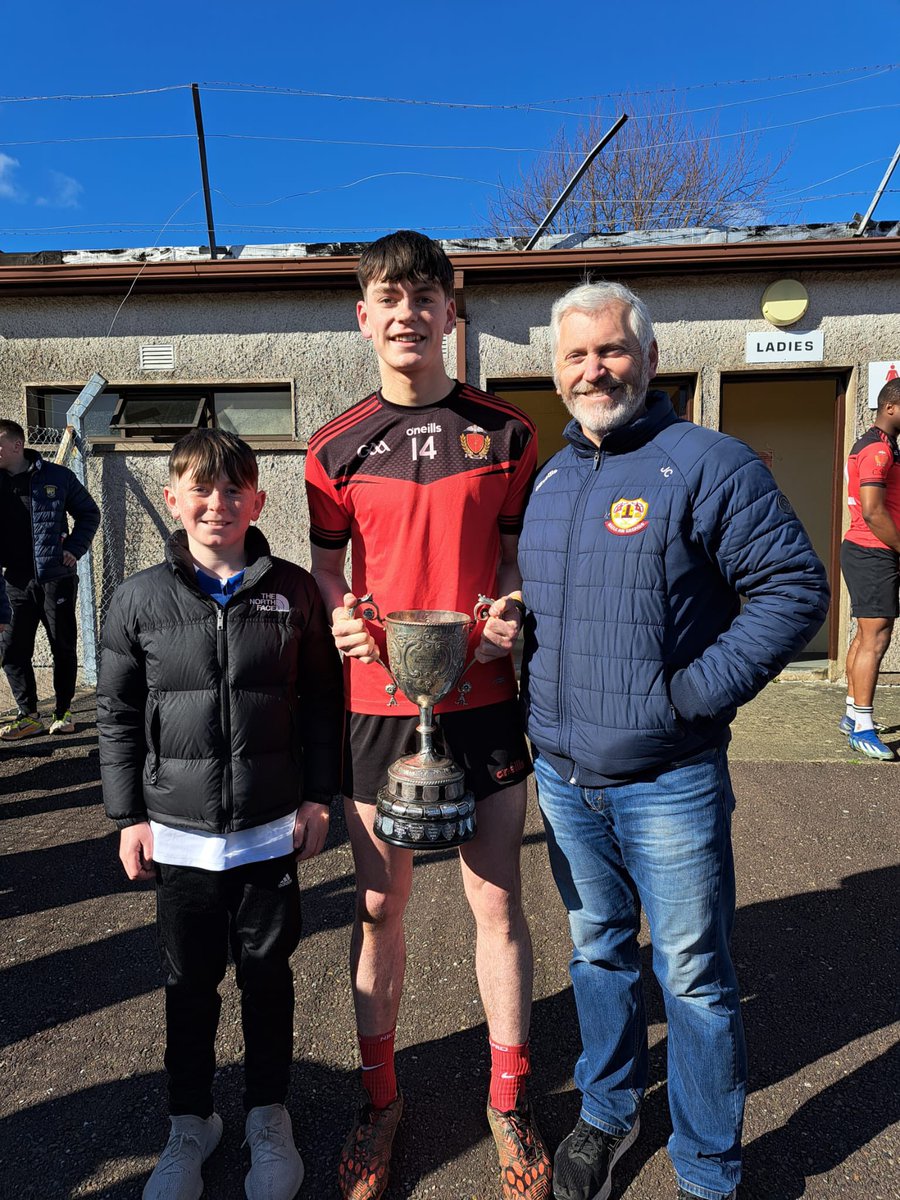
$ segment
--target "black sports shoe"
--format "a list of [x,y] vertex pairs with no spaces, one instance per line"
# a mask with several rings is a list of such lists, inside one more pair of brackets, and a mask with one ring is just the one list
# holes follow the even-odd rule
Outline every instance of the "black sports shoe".
[[[677,1195],[676,1200],[698,1200],[698,1197],[694,1194],[688,1192],[680,1186],[677,1188]],[[737,1195],[737,1191],[735,1190],[722,1199],[725,1200],[736,1200]]]
[[639,1118],[627,1135],[616,1137],[605,1133],[579,1118],[577,1125],[558,1147],[554,1160],[553,1175],[554,1195],[557,1200],[608,1200],[612,1185],[612,1170],[618,1160],[634,1142],[639,1132]]

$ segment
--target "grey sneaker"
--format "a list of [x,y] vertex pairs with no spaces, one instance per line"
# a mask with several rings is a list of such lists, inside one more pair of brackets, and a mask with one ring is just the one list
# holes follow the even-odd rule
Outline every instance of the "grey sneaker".
[[36,714],[29,714],[19,713],[14,721],[3,726],[0,730],[0,740],[11,741],[43,733],[45,727],[42,719]]
[[202,1165],[219,1143],[223,1128],[222,1119],[214,1112],[208,1119],[188,1115],[172,1117],[170,1136],[158,1163],[143,1190],[143,1200],[199,1200],[203,1192]]
[[282,1103],[252,1108],[246,1118],[245,1133],[251,1156],[251,1168],[245,1179],[245,1192],[248,1200],[294,1200],[304,1177],[304,1165],[294,1143],[290,1116]]

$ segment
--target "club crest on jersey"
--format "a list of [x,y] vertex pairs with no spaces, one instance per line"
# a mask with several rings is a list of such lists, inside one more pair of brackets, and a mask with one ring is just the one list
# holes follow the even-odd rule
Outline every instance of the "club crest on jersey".
[[466,458],[474,460],[482,460],[487,458],[491,444],[491,437],[483,428],[477,425],[471,425],[464,430],[460,436],[460,443]]
[[647,515],[649,511],[649,504],[642,498],[630,499],[622,497],[611,505],[609,516],[604,523],[607,529],[612,533],[618,535],[629,535],[639,533],[647,527]]
[[55,485],[49,484],[44,486],[45,495],[49,498],[55,498],[57,490],[57,486]]

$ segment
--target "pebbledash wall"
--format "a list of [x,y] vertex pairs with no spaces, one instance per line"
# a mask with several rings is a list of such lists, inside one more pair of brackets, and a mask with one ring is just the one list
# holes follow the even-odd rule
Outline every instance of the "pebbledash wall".
[[[553,300],[587,275],[625,281],[644,298],[656,323],[662,373],[696,376],[693,419],[719,428],[722,377],[814,369],[841,372],[846,380],[846,402],[838,449],[841,461],[870,420],[866,364],[900,355],[900,242],[897,226],[877,226],[871,237],[853,238],[848,231],[742,231],[685,231],[685,239],[594,238],[574,248],[558,241],[526,254],[508,243],[448,246],[457,271],[457,299],[465,320],[445,342],[446,368],[476,384],[546,378],[550,374],[548,320]],[[303,483],[306,441],[321,424],[378,385],[374,352],[357,331],[352,257],[341,247],[313,256],[244,259],[180,263],[177,254],[147,263],[107,337],[108,326],[141,264],[121,257],[76,255],[47,263],[36,256],[0,256],[0,413],[25,423],[27,389],[81,385],[96,370],[107,378],[110,388],[160,383],[289,384],[293,394],[294,439],[287,443],[261,440],[257,447],[267,504],[260,522],[276,553],[308,565],[308,522]],[[126,446],[96,447],[87,462],[89,488],[104,508],[106,529],[118,540],[116,572],[123,577],[159,560],[163,537],[172,526],[161,500],[169,445],[129,442]],[[809,293],[809,309],[795,329],[824,332],[823,362],[750,367],[745,360],[746,334],[775,329],[761,316],[760,301],[767,285],[784,277],[800,281]],[[826,677],[840,679],[851,627],[845,590],[835,588],[837,651]],[[174,345],[174,371],[141,371],[138,348],[150,344]],[[900,679],[899,637],[884,664],[887,679]],[[567,417],[560,403],[560,427]]]

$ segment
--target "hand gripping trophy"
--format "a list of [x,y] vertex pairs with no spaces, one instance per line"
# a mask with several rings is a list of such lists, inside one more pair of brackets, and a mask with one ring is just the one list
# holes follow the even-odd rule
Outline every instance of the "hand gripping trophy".
[[[371,595],[362,597],[355,609],[368,621],[377,621],[385,627],[389,664],[379,660],[392,679],[386,686],[389,706],[396,704],[394,694],[398,688],[419,708],[418,751],[398,759],[389,767],[386,785],[378,791],[374,830],[384,842],[410,849],[454,847],[473,838],[476,828],[474,796],[466,790],[463,771],[450,757],[436,753],[433,743],[435,705],[456,686],[472,664],[465,661],[469,633],[477,621],[486,620],[492,600],[480,595],[472,617],[458,611],[417,609],[391,612],[383,619]],[[461,685],[463,695],[469,685]]]

